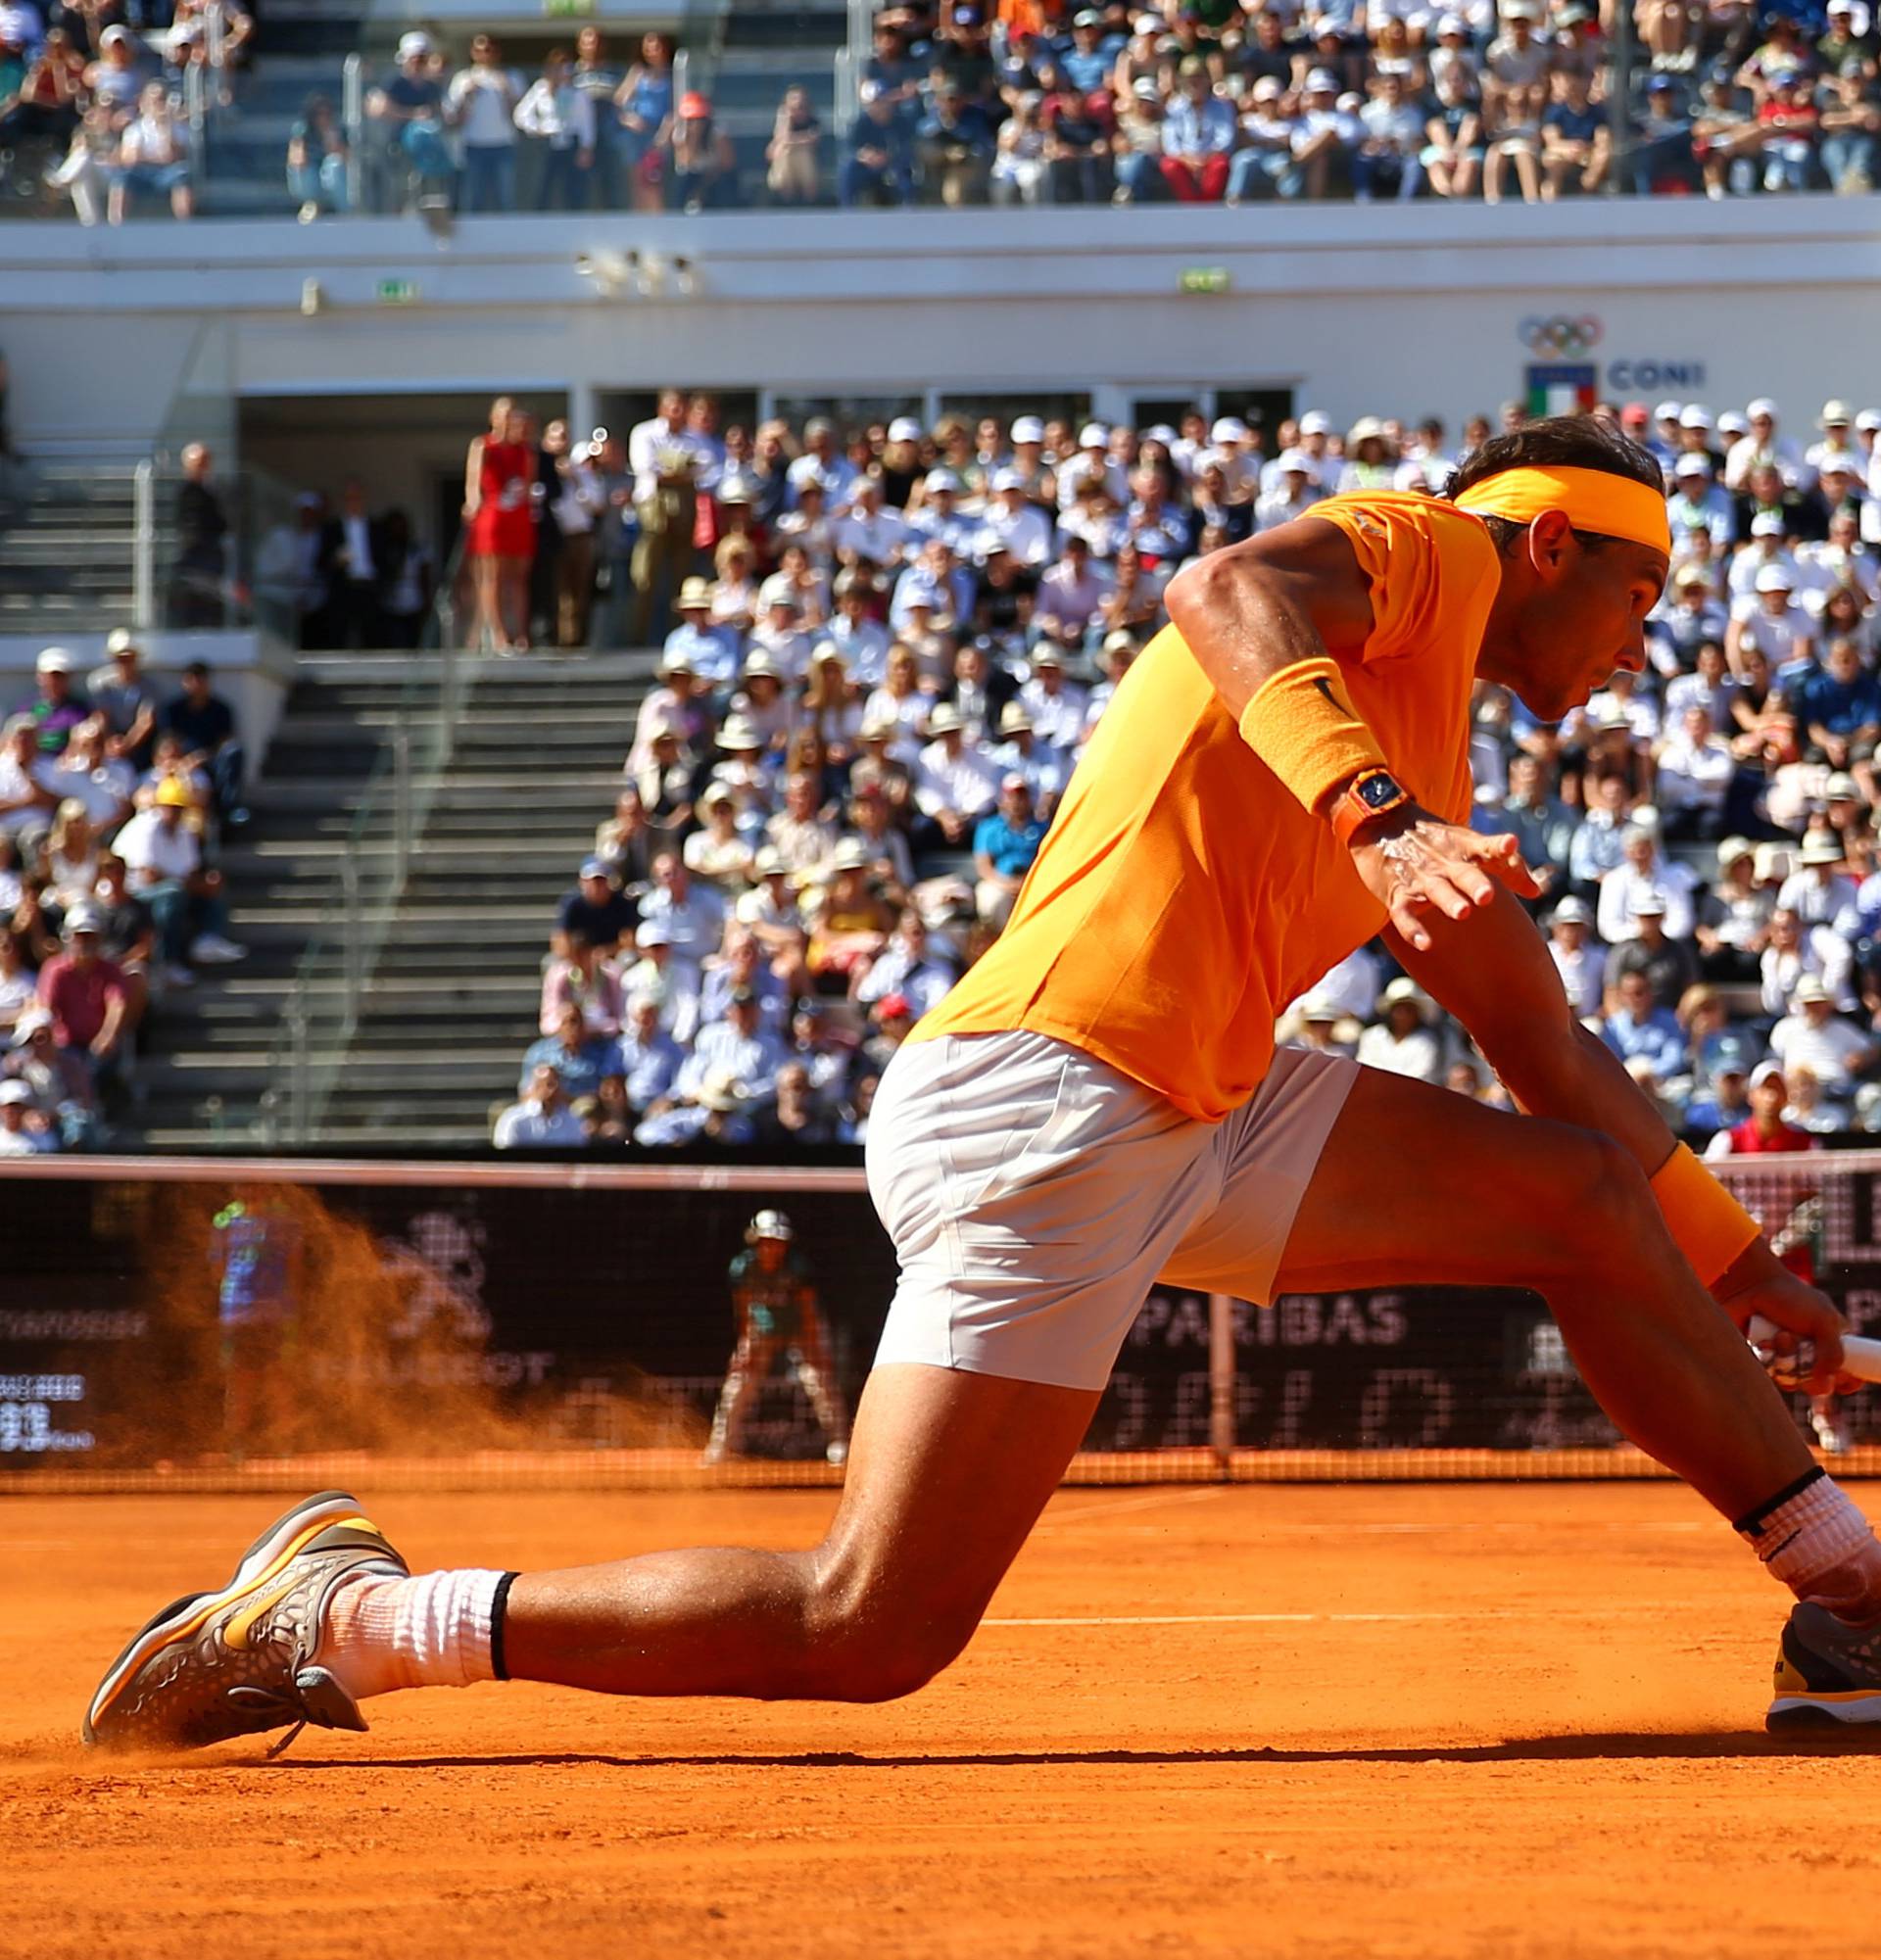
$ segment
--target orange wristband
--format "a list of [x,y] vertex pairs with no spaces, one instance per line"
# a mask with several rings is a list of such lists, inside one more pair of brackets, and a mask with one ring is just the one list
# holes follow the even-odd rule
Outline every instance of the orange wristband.
[[1262,684],[1238,721],[1241,738],[1307,810],[1318,814],[1332,791],[1365,769],[1390,769],[1371,731],[1346,702],[1339,664],[1327,656],[1284,667]]
[[1651,1190],[1673,1239],[1707,1288],[1712,1285],[1761,1234],[1758,1222],[1682,1143],[1650,1179]]

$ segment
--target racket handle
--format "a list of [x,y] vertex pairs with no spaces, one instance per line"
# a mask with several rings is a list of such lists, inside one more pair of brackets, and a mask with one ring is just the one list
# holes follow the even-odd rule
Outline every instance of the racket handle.
[[[1844,1338],[1844,1372],[1864,1382],[1881,1382],[1881,1339],[1851,1335]],[[1780,1332],[1774,1324],[1761,1316],[1754,1316],[1746,1330],[1747,1338],[1754,1346],[1760,1345]]]

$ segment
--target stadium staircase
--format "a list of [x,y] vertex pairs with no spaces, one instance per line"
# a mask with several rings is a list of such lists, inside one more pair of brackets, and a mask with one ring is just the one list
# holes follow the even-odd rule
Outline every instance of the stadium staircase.
[[819,0],[738,0],[722,11],[708,35],[692,45],[690,81],[710,96],[718,121],[735,142],[744,205],[760,206],[767,202],[764,154],[783,93],[793,84],[805,87],[826,132],[820,151],[825,203],[834,203],[834,166],[840,134],[835,120],[835,62],[848,38],[847,6]]
[[[0,634],[33,635],[54,644],[67,632],[99,632],[131,622],[133,598],[134,508],[137,455],[52,454],[40,444],[30,464],[9,475],[7,494],[0,501]],[[159,536],[160,563],[168,558],[169,538]]]
[[347,56],[366,45],[366,8],[347,0],[268,0],[258,32],[261,53],[251,69],[234,78],[231,103],[210,115],[207,138],[207,170],[201,208],[210,215],[284,215],[298,209],[286,182],[285,164],[289,134],[311,95],[323,94],[341,114]]
[[[315,1143],[334,1150],[476,1145],[488,1139],[491,1105],[511,1099],[520,1057],[535,1031],[544,952],[555,906],[612,806],[639,701],[650,682],[651,654],[474,661],[454,745],[375,964]],[[281,1016],[304,951],[328,924],[333,883],[368,779],[404,703],[415,731],[436,709],[435,660],[416,662],[424,689],[408,702],[413,656],[309,657],[250,797],[253,831],[221,859],[232,889],[232,935],[252,949],[243,966],[204,970],[198,988],[166,1001],[143,1070],[146,1140],[153,1148],[248,1147],[270,1140],[269,1071]],[[389,823],[367,826],[362,846],[375,866],[393,851]]]

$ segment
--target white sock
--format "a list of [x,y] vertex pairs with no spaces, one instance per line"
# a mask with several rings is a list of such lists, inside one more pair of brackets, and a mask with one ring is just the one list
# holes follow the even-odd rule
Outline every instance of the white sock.
[[399,1690],[430,1686],[460,1687],[500,1677],[499,1658],[493,1651],[493,1630],[499,1600],[514,1575],[489,1569],[441,1570],[406,1579],[367,1574],[340,1588],[329,1604],[318,1659],[356,1700]]
[[1866,1621],[1881,1611],[1881,1546],[1863,1514],[1831,1478],[1818,1469],[1735,1525],[1769,1571],[1803,1601],[1820,1604],[1846,1618]]

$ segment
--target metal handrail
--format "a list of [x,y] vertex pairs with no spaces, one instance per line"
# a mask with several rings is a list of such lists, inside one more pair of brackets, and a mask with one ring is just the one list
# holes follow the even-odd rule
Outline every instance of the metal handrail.
[[148,633],[156,627],[156,568],[157,547],[156,503],[156,465],[148,456],[136,464],[133,481],[133,569],[132,623],[135,629]]
[[833,68],[834,110],[836,126],[840,139],[852,127],[860,110],[858,65],[853,50],[845,45],[836,51]]
[[346,177],[349,212],[358,214],[362,209],[364,128],[364,62],[362,54],[356,51],[347,56],[343,71],[342,119],[348,149]]
[[[362,1005],[417,856],[418,844],[455,745],[466,685],[454,596],[467,542],[461,534],[441,579],[424,639],[437,652],[423,670],[413,662],[389,740],[380,750],[342,846],[339,867],[322,895],[320,915],[327,929],[303,951],[268,1058],[266,1086],[257,1106],[253,1127],[260,1138],[304,1147],[316,1136],[356,1034]],[[378,890],[368,890],[368,837],[386,823],[391,826],[389,874]],[[422,732],[412,727],[429,671],[437,693]]]

